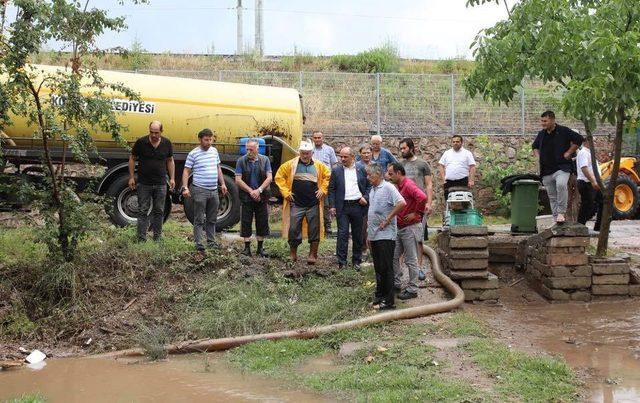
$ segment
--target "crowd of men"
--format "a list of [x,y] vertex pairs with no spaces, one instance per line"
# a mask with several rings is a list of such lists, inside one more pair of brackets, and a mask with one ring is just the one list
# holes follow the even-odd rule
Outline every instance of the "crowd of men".
[[[345,146],[336,154],[333,148],[325,144],[322,132],[316,130],[311,137],[312,141],[302,141],[298,150],[300,155],[280,165],[274,177],[269,158],[259,153],[258,139],[249,139],[246,143],[246,154],[237,160],[235,173],[241,204],[241,223],[240,236],[244,241],[243,255],[252,256],[251,240],[254,221],[257,244],[255,255],[266,258],[263,242],[269,234],[269,187],[274,180],[283,198],[282,219],[282,236],[288,240],[291,261],[298,261],[298,248],[306,237],[310,247],[307,264],[317,263],[320,240],[331,231],[333,218],[337,221],[336,257],[339,269],[348,267],[349,238],[351,241],[351,268],[358,270],[366,259],[372,259],[376,277],[374,304],[378,309],[394,309],[396,296],[402,300],[417,298],[419,289],[425,285],[427,259],[423,259],[422,243],[428,239],[427,219],[433,210],[433,190],[432,171],[429,163],[419,157],[412,138],[404,138],[399,143],[400,161],[382,145],[382,137],[374,134],[368,144],[360,146],[358,150]],[[578,133],[555,123],[555,116],[551,110],[541,115],[541,129],[532,145],[535,153],[539,158],[541,179],[548,191],[552,212],[556,222],[563,223],[566,218],[569,174],[576,170],[582,203],[578,221],[584,224],[597,211],[602,199],[592,168],[589,149],[584,144],[573,163],[573,156],[584,140]],[[149,134],[136,141],[129,160],[130,188],[137,190],[140,214],[137,223],[138,241],[145,241],[150,225],[155,240],[161,239],[168,175],[170,191],[175,187],[175,167],[171,142],[163,135],[162,123],[155,121],[149,125]],[[198,133],[199,145],[187,154],[180,193],[194,204],[194,238],[198,259],[204,258],[206,247],[216,248],[215,231],[220,191],[224,196],[227,192],[218,152],[213,145],[214,133],[207,128]],[[445,197],[453,186],[475,187],[476,164],[472,152],[463,147],[463,137],[456,135],[452,137],[452,147],[442,155],[438,163]],[[599,213],[595,229],[599,230]]]

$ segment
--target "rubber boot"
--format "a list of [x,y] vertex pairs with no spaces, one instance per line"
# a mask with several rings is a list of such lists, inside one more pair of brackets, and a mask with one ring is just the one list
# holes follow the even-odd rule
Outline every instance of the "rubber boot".
[[290,247],[290,257],[292,262],[296,262],[298,260],[297,251],[297,247]]
[[241,254],[245,256],[250,257],[252,256],[251,249],[249,245],[246,245],[244,249],[241,253]]
[[318,254],[319,242],[315,241],[317,242],[314,242],[310,243],[310,250],[309,257],[306,264],[313,265],[316,263],[318,258]]

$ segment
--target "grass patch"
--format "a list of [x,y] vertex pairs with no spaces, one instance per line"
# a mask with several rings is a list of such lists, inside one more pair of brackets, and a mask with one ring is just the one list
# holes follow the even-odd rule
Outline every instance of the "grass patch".
[[165,348],[165,345],[169,343],[170,339],[168,331],[166,327],[157,325],[153,326],[148,326],[142,325],[136,338],[138,343],[144,351],[146,356],[152,361],[164,359],[167,357],[168,353]]
[[193,293],[185,305],[187,316],[187,327],[201,337],[222,337],[266,332],[299,327],[328,324],[362,315],[368,310],[367,305],[371,291],[366,284],[367,280],[366,275],[346,270],[336,274],[330,278],[313,277],[296,280],[287,279],[276,273],[271,273],[273,278],[256,277],[228,282],[215,278]]
[[459,311],[446,318],[446,321],[444,322],[443,329],[455,337],[466,337],[470,336],[477,337],[487,337],[490,335],[490,331],[484,323],[476,318],[472,315],[463,311]]
[[10,267],[25,263],[35,266],[42,264],[46,258],[47,252],[46,246],[35,241],[36,235],[32,227],[21,227],[14,229],[9,229],[3,228],[0,232],[0,264]]
[[46,402],[46,399],[42,396],[38,394],[30,395],[32,394],[24,394],[19,397],[7,400],[6,403],[42,403]]
[[553,358],[541,356],[533,356],[520,352],[512,350],[503,345],[491,340],[475,340],[463,347],[472,354],[474,362],[498,380],[498,391],[509,397],[528,402],[567,402],[576,400],[577,394],[577,385],[574,373],[564,362]]
[[285,339],[277,341],[261,341],[243,346],[233,350],[228,355],[229,360],[241,368],[253,372],[274,375],[283,374],[283,369],[291,367],[300,363],[305,359],[315,357],[320,355],[328,350],[319,339],[309,340]]

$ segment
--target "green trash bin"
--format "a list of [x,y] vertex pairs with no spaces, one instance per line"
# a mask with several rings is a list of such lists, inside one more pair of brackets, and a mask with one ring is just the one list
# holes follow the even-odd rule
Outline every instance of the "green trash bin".
[[524,233],[536,233],[536,217],[538,209],[538,195],[540,182],[528,179],[518,180],[513,183],[511,194],[511,232]]

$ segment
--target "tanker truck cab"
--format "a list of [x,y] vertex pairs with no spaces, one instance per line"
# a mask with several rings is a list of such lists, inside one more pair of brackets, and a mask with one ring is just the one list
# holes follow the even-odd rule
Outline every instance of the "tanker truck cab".
[[[163,123],[163,135],[173,143],[175,167],[175,191],[168,193],[165,208],[165,220],[170,216],[172,204],[183,204],[184,200],[179,192],[185,160],[189,151],[199,146],[197,133],[204,128],[210,128],[215,133],[214,146],[218,151],[228,195],[220,197],[217,228],[221,230],[234,226],[240,219],[240,203],[235,178],[235,164],[241,155],[241,139],[251,137],[264,138],[264,154],[270,158],[274,173],[282,163],[296,156],[295,149],[301,140],[304,120],[301,95],[294,89],[128,73],[100,71],[100,76],[108,82],[120,82],[140,94],[141,102],[114,99],[112,103],[119,122],[129,129],[122,135],[130,148],[138,138],[148,134],[148,124],[155,119]],[[120,226],[135,224],[138,213],[137,193],[128,188],[128,162],[130,150],[118,145],[105,133],[96,132],[91,134],[99,153],[91,159],[107,168],[99,182],[96,193],[106,196],[110,202],[107,211],[112,222]],[[39,163],[42,152],[38,139],[33,140],[33,129],[26,120],[15,118],[12,125],[5,129],[6,136],[13,142],[4,142],[3,149],[9,161],[16,166]],[[51,151],[57,160],[72,158],[71,152],[55,145]],[[193,215],[188,202],[185,206],[185,214],[192,223]],[[48,66],[37,66],[46,71],[52,71],[59,68]]]

